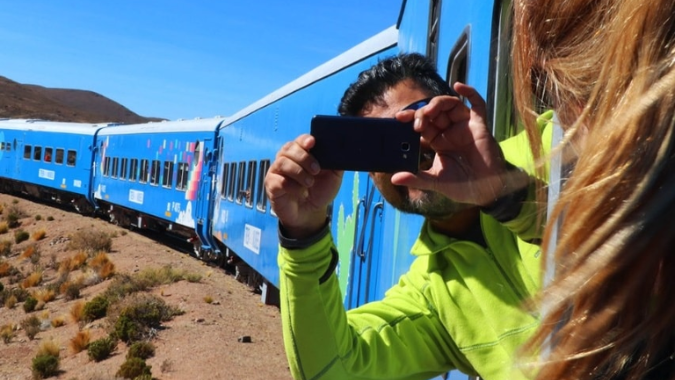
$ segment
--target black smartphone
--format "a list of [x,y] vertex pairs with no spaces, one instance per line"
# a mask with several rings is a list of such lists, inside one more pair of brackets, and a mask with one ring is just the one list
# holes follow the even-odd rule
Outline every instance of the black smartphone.
[[393,118],[376,118],[317,115],[311,119],[311,134],[316,138],[316,145],[309,151],[318,161],[322,169],[371,172],[381,172],[392,173],[405,171],[415,173],[419,170],[420,148],[420,134],[414,131],[412,122],[408,123],[403,123]]

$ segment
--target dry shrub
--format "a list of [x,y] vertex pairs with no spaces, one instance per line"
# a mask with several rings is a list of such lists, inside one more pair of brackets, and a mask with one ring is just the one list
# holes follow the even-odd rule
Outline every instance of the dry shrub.
[[9,309],[12,309],[17,304],[18,300],[16,296],[12,294],[13,295],[11,295],[5,299],[4,306]]
[[15,330],[15,326],[11,324],[5,324],[7,325],[3,325],[0,329],[0,336],[3,340],[5,344],[9,344],[16,334]]
[[46,231],[42,229],[37,231],[36,231],[32,234],[31,238],[35,241],[38,241],[44,239],[46,236]]
[[9,228],[15,228],[19,226],[21,218],[25,217],[25,214],[21,208],[18,204],[14,204],[9,206],[4,214],[5,216],[5,220],[7,221]]
[[11,266],[8,262],[0,262],[0,278],[13,274],[13,273],[16,269]]
[[71,306],[69,313],[73,321],[77,323],[83,320],[83,312],[85,304],[85,302],[81,300]]
[[56,293],[54,289],[51,289],[46,288],[42,289],[39,289],[34,292],[33,293],[33,297],[40,302],[47,303],[53,301],[56,297]]
[[71,250],[81,250],[91,254],[102,251],[105,252],[110,252],[112,248],[112,239],[107,233],[100,231],[89,231],[81,230],[72,235],[68,247]]
[[40,271],[36,271],[27,276],[21,283],[21,288],[25,289],[36,286],[40,284],[42,280],[42,272]]
[[36,246],[34,245],[30,245],[24,249],[20,256],[21,259],[28,259],[32,257],[38,250]]
[[0,234],[4,234],[8,232],[9,230],[9,226],[7,222],[3,221],[4,222],[0,222]]
[[82,330],[77,333],[70,341],[69,346],[72,352],[75,354],[79,353],[86,349],[90,342],[90,334],[89,330]]
[[13,243],[11,240],[5,240],[0,240],[0,255],[4,256],[8,256],[11,255],[11,250]]
[[74,255],[66,258],[62,260],[59,264],[59,268],[58,270],[60,274],[68,273],[74,270],[80,269],[86,262],[88,258],[87,252],[81,251]]
[[20,324],[29,340],[33,340],[40,331],[41,322],[35,315],[22,320]]
[[108,257],[106,253],[100,252],[90,260],[88,265],[97,273],[100,279],[107,279],[113,276],[115,272],[115,267]]
[[203,301],[209,304],[211,304],[213,302],[213,298],[212,297],[207,295],[208,296],[204,296]]
[[62,315],[57,317],[56,317],[51,320],[50,323],[53,328],[57,328],[65,325],[66,321],[66,317]]
[[36,356],[48,355],[50,356],[59,357],[60,354],[59,343],[53,339],[44,340],[39,344],[38,349]]
[[4,211],[4,205],[2,204],[0,204],[0,213],[1,215]]
[[66,281],[60,284],[59,289],[60,294],[64,295],[65,299],[69,301],[76,299],[80,297],[80,290],[84,287],[82,279],[81,277],[76,280],[72,281]]

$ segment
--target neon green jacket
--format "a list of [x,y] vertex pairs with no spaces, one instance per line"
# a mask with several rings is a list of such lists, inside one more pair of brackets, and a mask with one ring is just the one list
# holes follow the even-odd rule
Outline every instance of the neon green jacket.
[[[406,274],[386,294],[384,299],[366,304],[353,310],[345,311],[337,277],[334,272],[337,253],[328,227],[309,241],[297,244],[282,241],[279,253],[281,306],[285,347],[292,374],[297,379],[428,379],[453,369],[469,374],[479,374],[484,380],[514,380],[526,378],[513,366],[515,352],[529,337],[538,325],[538,314],[524,310],[522,301],[535,294],[540,286],[539,247],[524,242],[515,235],[532,237],[536,231],[534,205],[526,203],[514,220],[502,224],[482,213],[480,221],[487,249],[473,242],[461,241],[433,231],[426,223],[411,251],[417,257]],[[512,158],[528,143],[513,139],[502,146],[507,160],[521,167],[528,165],[528,159]]]

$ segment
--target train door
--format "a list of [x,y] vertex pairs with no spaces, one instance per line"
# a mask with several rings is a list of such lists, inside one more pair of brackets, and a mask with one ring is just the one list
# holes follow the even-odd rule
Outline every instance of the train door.
[[354,239],[350,253],[349,276],[345,306],[350,309],[376,299],[377,277],[380,269],[376,267],[380,260],[382,241],[382,221],[384,206],[383,199],[368,176],[363,193],[359,200],[354,213],[355,217],[355,227]]
[[197,178],[198,188],[196,191],[196,196],[195,205],[192,211],[193,217],[195,221],[195,230],[201,242],[201,246],[197,250],[199,255],[210,254],[218,255],[220,253],[218,247],[213,240],[211,234],[211,213],[214,206],[213,202],[217,201],[216,191],[217,193],[216,176],[218,153],[214,146],[213,141],[218,139],[206,139],[196,142],[192,165],[188,174]]
[[15,152],[18,147],[22,146],[21,139],[19,139],[15,136],[9,135],[9,137],[5,131],[3,140],[0,144],[0,156],[2,171],[1,176],[7,178],[20,178],[22,164],[20,166],[18,161],[21,156]]

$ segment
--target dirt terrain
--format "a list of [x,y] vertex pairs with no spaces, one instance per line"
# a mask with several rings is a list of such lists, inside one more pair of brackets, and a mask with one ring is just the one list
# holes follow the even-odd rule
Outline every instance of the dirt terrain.
[[[259,295],[221,269],[204,263],[139,234],[125,230],[104,221],[0,193],[0,204],[4,211],[0,218],[0,223],[6,219],[6,211],[10,208],[19,208],[24,216],[20,220],[20,226],[0,234],[0,241],[9,240],[13,242],[10,255],[0,256],[0,264],[4,262],[18,269],[23,277],[42,269],[42,283],[25,289],[33,294],[58,278],[58,264],[77,253],[68,247],[70,239],[79,231],[102,231],[112,237],[112,251],[106,254],[114,266],[114,272],[133,275],[149,268],[161,268],[167,266],[199,278],[197,282],[184,280],[151,288],[149,292],[185,312],[162,324],[151,341],[156,348],[155,355],[146,361],[152,368],[152,378],[165,380],[232,379],[269,379],[282,380],[291,378],[282,345],[280,312],[277,307],[262,304]],[[105,290],[113,280],[109,279],[81,288],[79,299],[67,300],[64,294],[57,294],[55,299],[39,306],[41,310],[26,313],[20,302],[10,308],[0,303],[0,327],[12,325],[15,332],[7,344],[0,341],[0,380],[32,379],[31,364],[40,344],[51,339],[59,346],[60,368],[58,379],[99,380],[113,379],[125,359],[128,347],[120,341],[112,356],[100,362],[91,361],[86,350],[74,353],[69,343],[79,331],[88,330],[92,341],[107,335],[109,321],[105,318],[86,324],[75,322],[70,312],[76,302],[88,301]],[[33,314],[42,321],[38,334],[31,340],[20,326],[22,321]],[[26,241],[14,244],[14,233],[21,228],[32,236]],[[5,289],[21,286],[21,281],[13,283],[10,276],[0,277]],[[30,245],[36,245],[40,260],[32,256],[24,259],[24,253]],[[34,240],[40,230],[46,233],[42,239]],[[59,327],[53,327],[59,318],[64,324]],[[250,336],[250,343],[241,342],[245,336]],[[76,270],[68,276],[78,275]]]

